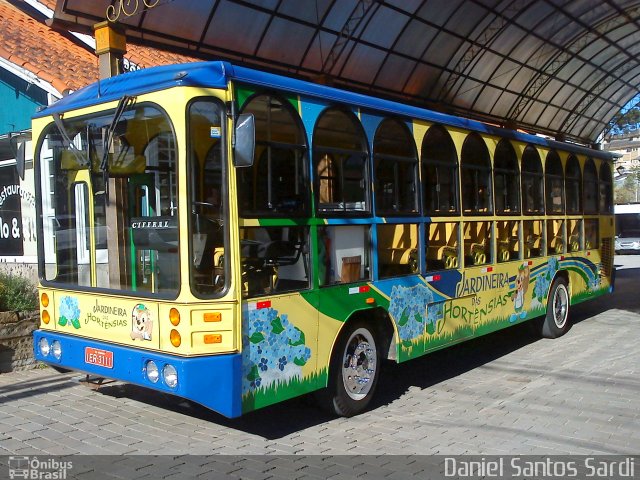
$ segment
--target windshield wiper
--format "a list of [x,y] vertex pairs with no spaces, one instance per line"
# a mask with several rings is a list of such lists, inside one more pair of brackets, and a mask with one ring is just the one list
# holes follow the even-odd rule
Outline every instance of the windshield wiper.
[[78,163],[81,167],[85,167],[89,166],[89,160],[82,155],[83,152],[76,146],[70,138],[63,121],[59,113],[53,113],[52,115],[54,122],[60,133],[62,137],[63,141],[63,145],[65,149],[71,151],[75,157]]
[[107,129],[106,136],[103,147],[103,154],[99,169],[103,172],[105,187],[105,196],[106,204],[109,205],[109,153],[111,149],[115,130],[124,112],[135,103],[137,97],[133,96],[125,95],[120,100],[117,106],[112,120]]

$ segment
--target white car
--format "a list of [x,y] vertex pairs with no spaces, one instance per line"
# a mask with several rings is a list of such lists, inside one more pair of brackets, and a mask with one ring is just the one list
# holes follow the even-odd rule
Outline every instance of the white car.
[[635,253],[640,251],[640,233],[638,233],[638,236],[616,236],[615,241],[615,251],[617,254],[630,253]]

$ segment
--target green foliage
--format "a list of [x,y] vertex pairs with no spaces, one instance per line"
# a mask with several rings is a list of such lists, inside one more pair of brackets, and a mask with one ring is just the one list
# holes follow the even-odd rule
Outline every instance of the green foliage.
[[616,204],[622,204],[634,202],[640,200],[640,177],[640,169],[634,168],[628,174],[621,185],[616,186],[614,193]]
[[38,295],[36,287],[31,281],[25,278],[4,273],[0,273],[0,311],[32,311],[38,309]]
[[640,108],[638,105],[638,99],[636,98],[630,103],[637,103],[623,113],[622,111],[615,116],[613,118],[610,122],[609,127],[610,132],[616,135],[627,134],[638,129],[640,122]]

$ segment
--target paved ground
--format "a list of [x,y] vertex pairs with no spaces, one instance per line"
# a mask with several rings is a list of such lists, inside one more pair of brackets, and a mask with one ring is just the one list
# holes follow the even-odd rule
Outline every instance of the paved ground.
[[96,393],[78,382],[78,375],[61,375],[49,368],[0,375],[0,454],[23,455],[68,454],[220,454],[241,455],[264,454],[328,455],[437,454],[638,454],[640,450],[640,348],[640,296],[637,285],[640,274],[640,256],[616,257],[618,268],[617,293],[599,301],[574,307],[572,314],[575,324],[567,335],[555,341],[533,338],[525,324],[442,351],[404,365],[385,367],[382,391],[370,411],[352,419],[332,418],[317,411],[306,398],[296,399],[232,421],[187,402],[127,385],[106,386]]

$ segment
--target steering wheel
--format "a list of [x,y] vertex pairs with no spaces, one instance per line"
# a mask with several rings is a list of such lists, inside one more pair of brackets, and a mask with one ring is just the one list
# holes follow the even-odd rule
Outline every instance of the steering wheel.
[[[192,214],[197,214],[196,207],[200,207],[200,211],[204,214],[205,211],[210,210],[214,211],[216,214],[220,214],[220,207],[208,202],[193,201],[192,204],[194,206]],[[215,218],[205,217],[207,221],[208,221],[214,224],[220,229],[223,225],[222,218]]]

